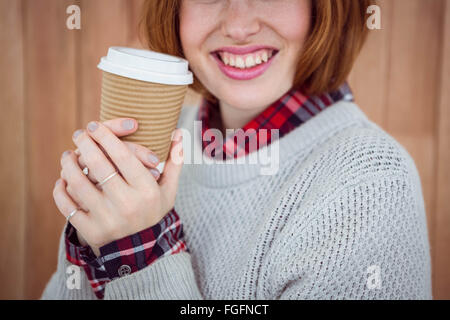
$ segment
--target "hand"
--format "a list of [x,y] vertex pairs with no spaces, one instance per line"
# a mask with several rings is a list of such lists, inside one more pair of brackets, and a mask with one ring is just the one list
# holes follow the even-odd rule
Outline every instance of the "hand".
[[[139,160],[146,166],[155,178],[157,180],[160,178],[160,173],[157,167],[159,160],[155,153],[147,148],[135,143],[124,141],[122,142],[126,144],[130,151],[134,153]],[[132,134],[137,130],[138,126],[135,120],[130,118],[118,118],[112,120],[104,121],[103,124],[109,128],[117,137],[121,137]],[[78,163],[81,169],[87,167],[85,162],[78,148],[74,151],[78,158]],[[98,181],[94,177],[91,172],[88,172],[88,179],[100,190],[102,190],[101,186],[97,185]],[[77,229],[76,234],[81,245],[85,246],[88,244]],[[89,211],[80,199],[75,199],[75,201],[85,212]],[[103,152],[110,162],[113,162],[101,145],[97,144],[97,145]],[[72,194],[70,186],[67,186],[67,193]],[[133,126],[130,130],[129,128],[130,120]],[[126,120],[127,122],[127,126],[122,126]],[[115,169],[119,169],[114,165]],[[62,169],[61,171],[61,179],[62,177]]]
[[[90,179],[84,175],[79,165],[77,155],[70,150],[66,151],[61,159],[62,171],[62,179],[58,180],[53,193],[56,204],[61,213],[66,216],[78,206],[75,199],[80,200],[89,212],[79,210],[70,220],[72,224],[98,256],[100,247],[110,242],[142,230],[157,224],[174,205],[179,176],[181,171],[183,156],[180,130],[176,131],[172,145],[169,158],[166,162],[164,172],[158,182],[135,154],[106,125],[99,122],[91,122],[88,126],[88,130],[82,130],[80,134],[74,138],[84,165],[88,167],[93,179],[101,181],[114,172],[116,166],[120,173],[109,180],[102,186],[102,190],[97,189]],[[104,154],[101,148],[105,151],[109,158]]]
[[[156,154],[147,148],[138,144],[126,141],[122,141],[134,155],[142,162],[144,166],[148,168],[157,181],[160,177],[160,173],[157,167],[159,160]],[[109,120],[102,123],[111,130],[117,137],[121,137],[132,134],[136,131],[138,127],[136,121],[130,118],[116,118],[118,119]],[[87,167],[85,162],[78,148],[75,151],[75,153],[78,157],[78,163],[81,169]],[[90,171],[87,176],[92,183],[96,185],[99,190],[102,190],[101,186],[97,186],[98,182]],[[118,169],[111,159],[102,146],[97,144],[107,158],[114,166],[117,171]],[[133,129],[125,129],[121,124],[126,121],[133,123]],[[79,203],[84,210],[82,203]],[[61,172],[62,175],[62,169]]]

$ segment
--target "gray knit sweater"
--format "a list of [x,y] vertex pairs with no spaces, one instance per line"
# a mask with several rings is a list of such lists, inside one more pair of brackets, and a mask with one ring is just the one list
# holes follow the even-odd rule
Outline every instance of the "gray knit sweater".
[[[184,225],[185,238],[189,251],[160,258],[145,269],[112,281],[106,286],[105,299],[431,299],[431,276],[429,247],[425,211],[420,179],[415,165],[410,156],[398,142],[367,118],[356,104],[339,101],[269,146],[279,149],[279,161],[276,174],[262,174],[262,163],[226,164],[189,164],[189,158],[183,167],[175,207]],[[69,289],[66,284],[70,273],[65,272],[71,264],[65,258],[64,237],[61,233],[57,268],[43,292],[42,299],[96,299],[85,275],[81,273],[81,288]],[[194,135],[194,123],[197,107],[183,108],[179,125]],[[201,155],[201,149],[198,139],[184,139],[186,158]],[[256,151],[255,155],[270,150],[266,147]]]

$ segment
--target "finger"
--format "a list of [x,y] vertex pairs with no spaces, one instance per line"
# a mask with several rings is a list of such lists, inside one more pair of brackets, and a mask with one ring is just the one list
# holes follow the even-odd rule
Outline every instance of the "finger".
[[160,177],[160,173],[157,167],[159,163],[159,160],[156,154],[147,148],[141,145],[126,141],[122,141],[128,148],[144,165],[150,172],[154,177],[157,181]]
[[[56,205],[61,214],[66,218],[72,211],[78,207],[77,205],[71,198],[67,193],[65,188],[66,184],[64,180],[58,179],[53,190],[53,197]],[[91,222],[89,217],[86,212],[80,211],[76,212],[70,219],[70,223],[78,230],[83,230],[87,231],[91,226]]]
[[135,119],[131,118],[117,118],[115,119],[109,120],[102,122],[105,126],[113,132],[116,136],[120,137],[132,134],[136,131],[138,127],[138,123]]
[[87,213],[89,212],[89,210],[80,199],[78,199],[76,194],[75,194],[72,189],[68,184],[66,187],[67,194],[73,199],[74,203],[78,204],[78,205],[81,209]]
[[[158,180],[160,176],[160,171],[156,168],[159,162],[158,156],[148,149],[141,145],[126,141],[123,141],[124,144],[126,144],[129,150],[138,157],[138,158],[149,170],[156,180]],[[79,151],[80,150],[76,148],[75,153],[79,156],[78,160],[81,170],[87,168],[87,166],[83,159],[83,157]],[[95,184],[99,190],[102,190],[101,186],[97,186],[98,181],[94,178],[92,174],[88,169],[88,177],[93,184]],[[112,161],[106,153],[108,160]],[[102,150],[104,149],[100,146],[99,146]]]
[[[128,148],[146,167],[151,168],[156,168],[159,163],[159,160],[156,154],[147,148],[141,145],[134,143],[126,141],[122,141]],[[111,160],[109,156],[103,148],[102,146],[97,144],[99,148],[103,151],[105,155],[108,159],[114,165],[113,161]],[[78,148],[77,150],[76,148],[75,153],[82,158]]]
[[[103,181],[113,173],[117,171],[114,165],[109,161],[104,153],[86,131],[87,130],[80,129],[75,132],[73,136],[73,141],[78,147],[83,158],[84,164],[89,170],[93,177],[97,181]],[[124,193],[127,185],[126,181],[120,175],[116,175],[106,183],[102,185],[103,192],[109,196],[117,195],[117,193]]]
[[152,168],[156,168],[159,163],[159,160],[156,154],[147,148],[141,145],[134,143],[126,141],[122,141],[134,155],[147,167]]
[[[83,211],[88,212],[89,212],[89,210],[83,202],[78,197],[73,191],[71,187],[68,185],[66,185],[65,189],[68,195],[72,198],[73,202],[83,209]],[[61,170],[60,178],[64,181],[66,180],[66,175],[64,172],[64,170]]]
[[[91,182],[95,185],[99,182],[95,179],[95,178],[92,173],[89,169],[84,161],[82,156],[79,156],[78,159],[78,163],[81,169],[84,170],[86,167],[88,172],[87,176]],[[84,171],[82,172],[85,174],[87,174]]]
[[[148,168],[150,172],[154,177],[157,181],[158,180],[160,176],[160,172],[159,171],[155,166],[156,165],[152,165],[152,167]],[[98,183],[98,182],[89,170],[89,168],[88,170],[88,174],[87,176],[92,183],[98,188],[96,189],[102,190],[102,187],[96,184]],[[81,155],[78,159],[78,162],[81,169],[83,170],[86,168],[88,168],[87,166],[84,161],[82,156]]]
[[79,199],[89,208],[94,212],[102,211],[103,196],[101,192],[94,186],[84,174],[78,164],[77,159],[75,154],[69,150],[63,153],[61,160],[61,164],[67,184],[72,187],[72,192],[76,195],[77,199]]
[[[152,187],[156,187],[157,183],[153,178],[150,173],[145,167],[120,139],[105,126],[101,122],[93,121],[88,124],[88,130],[86,131],[90,137],[102,146],[118,168],[130,186],[133,186],[140,189],[147,189]],[[80,149],[83,154],[83,150],[80,147]]]
[[174,202],[177,190],[179,177],[182,168],[183,162],[182,132],[181,129],[177,129],[174,134],[169,157],[166,162],[162,176],[159,183],[163,192],[168,198],[172,202]]
[[[118,172],[118,169],[113,162],[109,156],[103,148],[103,147],[94,141],[97,146],[103,153],[108,160],[115,168]],[[80,157],[82,157],[82,156],[78,148],[75,150],[75,154]],[[85,167],[81,168],[84,169],[84,168]],[[84,163],[85,165],[85,162]]]

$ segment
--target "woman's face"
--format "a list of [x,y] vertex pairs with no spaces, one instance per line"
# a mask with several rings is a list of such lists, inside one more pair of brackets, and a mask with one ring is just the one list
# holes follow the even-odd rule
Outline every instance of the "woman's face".
[[[180,17],[180,35],[183,49],[191,69],[207,89],[221,101],[240,109],[252,109],[267,106],[279,98],[292,87],[298,60],[309,31],[311,18],[311,0],[181,0]],[[244,52],[234,54],[224,47],[243,48]],[[220,62],[215,52],[219,54],[230,66]],[[260,46],[264,49],[255,51],[251,46]]]

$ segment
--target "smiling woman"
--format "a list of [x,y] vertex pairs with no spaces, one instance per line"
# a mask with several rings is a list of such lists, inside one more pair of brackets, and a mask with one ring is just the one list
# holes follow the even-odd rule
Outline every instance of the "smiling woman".
[[[366,10],[375,0],[341,1],[316,0],[312,1],[281,0],[273,1],[249,1],[255,6],[244,13],[233,1],[189,0],[175,0],[158,3],[150,1],[145,2],[144,16],[141,25],[149,48],[156,51],[164,52],[188,58],[192,69],[195,69],[195,59],[205,59],[204,54],[214,51],[214,45],[219,46],[225,43],[214,44],[219,40],[207,39],[208,43],[196,48],[205,52],[197,57],[190,57],[190,41],[203,41],[198,31],[219,28],[226,28],[226,24],[221,24],[220,17],[229,23],[233,23],[230,17],[223,17],[228,12],[234,19],[239,19],[239,10],[245,23],[252,23],[251,16],[257,16],[260,22],[257,27],[259,32],[256,39],[254,35],[252,40],[263,47],[273,45],[280,49],[282,45],[286,46],[285,51],[293,50],[297,61],[296,67],[292,72],[295,76],[294,85],[300,84],[310,94],[322,93],[336,88],[346,79],[359,52],[366,38],[368,30],[365,28]],[[217,99],[205,88],[204,84],[195,72],[192,88],[210,100]],[[188,16],[183,20],[184,24],[179,31],[181,17],[177,14],[184,3],[186,10],[180,12]],[[163,11],[166,16],[157,28],[153,25],[161,15]],[[239,35],[243,30],[238,27],[236,30],[238,39],[246,35]],[[245,45],[250,39],[241,39],[241,46]],[[225,5],[235,10],[224,11]],[[295,51],[288,46],[297,46]],[[269,19],[263,19],[264,15],[268,15]],[[207,22],[213,26],[207,27]],[[246,15],[250,11],[252,15]]]
[[[275,100],[292,87],[296,72],[296,63],[301,53],[310,28],[310,16],[311,6],[310,1],[288,1],[284,0],[280,2],[268,1],[221,1],[208,5],[186,2],[181,2],[180,13],[180,34],[183,52],[190,63],[191,69],[202,84],[220,100],[222,105],[226,105],[227,109],[252,110],[238,115],[242,123],[232,124],[237,129],[250,120],[250,117],[267,106],[267,102]],[[267,60],[274,50],[278,52],[268,61],[250,69],[245,68],[248,55],[258,49],[266,50]],[[229,55],[231,62],[235,61],[235,66],[226,66],[215,59],[214,53]],[[205,17],[200,26],[196,21],[195,17]]]
[[[183,109],[178,126],[197,138],[189,145],[183,138],[183,149],[196,159],[209,159],[200,165],[168,166],[161,181],[153,179],[139,160],[116,139],[114,130],[100,124],[73,139],[82,150],[95,149],[96,157],[84,160],[100,167],[101,152],[93,147],[95,140],[103,146],[126,179],[118,177],[105,184],[105,193],[98,192],[92,187],[83,191],[96,224],[87,224],[84,216],[77,215],[81,233],[89,236],[84,247],[70,224],[61,237],[58,268],[43,294],[43,298],[94,298],[117,299],[431,299],[430,256],[425,211],[420,179],[413,159],[401,145],[366,116],[355,102],[346,80],[366,37],[365,19],[370,0],[268,0],[168,1],[146,0],[142,24],[151,50],[186,58],[196,78],[191,88],[203,95],[200,105]],[[72,292],[65,288],[65,270],[72,262],[85,266],[82,291]],[[260,175],[263,163],[248,161],[266,154],[269,148],[279,151],[274,174]],[[64,168],[79,175],[73,182],[75,194],[87,180],[81,175],[74,155],[70,153],[61,160]],[[211,132],[243,129],[226,136],[223,142],[213,141],[214,152],[206,153]],[[60,200],[64,191],[60,183],[56,190]],[[110,173],[112,165],[98,169]],[[274,129],[278,134],[259,134]]]
[[[300,87],[305,94],[316,95],[335,90],[345,81],[366,38],[368,31],[365,27],[366,9],[375,2],[371,0],[345,1],[310,0],[244,1],[215,1],[178,0],[160,3],[146,2],[145,14],[141,23],[149,49],[181,56],[187,59],[194,74],[194,82],[190,87],[211,102],[220,103],[224,126],[232,128],[240,128],[292,87]],[[267,55],[274,54],[269,61],[250,68],[243,68],[247,62],[246,53],[250,53],[256,49],[267,49]],[[229,56],[229,66],[219,59],[217,53],[225,55],[239,54],[241,57]],[[167,18],[155,27],[161,12],[166,12]]]

